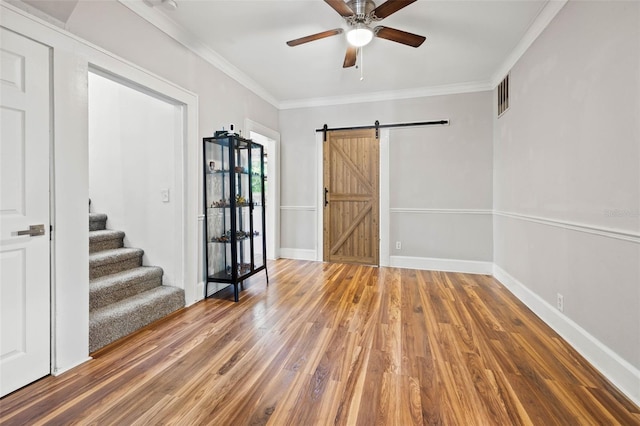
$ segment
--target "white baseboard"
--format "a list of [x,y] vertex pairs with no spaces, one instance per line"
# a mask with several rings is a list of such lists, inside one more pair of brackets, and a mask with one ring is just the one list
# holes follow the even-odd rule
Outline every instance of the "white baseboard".
[[51,375],[56,376],[60,375],[84,363],[93,359],[92,357],[88,357],[86,358],[63,368],[58,368],[53,370],[51,374]]
[[313,261],[317,260],[316,255],[316,250],[305,249],[285,248],[280,248],[280,257],[283,258],[302,260],[308,260]]
[[622,392],[640,406],[640,370],[629,363],[569,318],[494,263],[493,276],[499,281],[512,293],[564,339],[608,379]]
[[[195,300],[192,302],[195,303],[204,299],[204,289],[205,285],[204,281],[199,281],[196,285],[196,291]],[[190,303],[189,305],[186,306],[190,306]]]
[[493,262],[462,260],[452,259],[428,258],[404,256],[390,256],[390,267],[406,268],[422,270],[432,270],[448,272],[454,272],[490,275],[493,273]]

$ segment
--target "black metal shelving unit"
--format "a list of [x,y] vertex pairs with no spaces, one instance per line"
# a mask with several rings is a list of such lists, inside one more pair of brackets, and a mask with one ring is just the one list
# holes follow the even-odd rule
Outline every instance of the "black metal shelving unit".
[[246,279],[264,270],[268,285],[268,275],[266,266],[265,209],[265,184],[264,149],[262,145],[233,133],[217,132],[215,136],[203,139],[204,181],[205,227],[205,268],[206,272],[205,297],[209,297],[230,285],[234,285],[234,299],[237,303],[239,297],[239,288]]

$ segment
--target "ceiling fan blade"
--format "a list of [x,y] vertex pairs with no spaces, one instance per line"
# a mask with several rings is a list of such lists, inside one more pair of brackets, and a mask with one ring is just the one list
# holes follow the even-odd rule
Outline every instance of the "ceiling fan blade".
[[348,46],[347,49],[343,65],[343,68],[347,68],[352,67],[356,64],[357,52],[357,48],[353,46]]
[[352,9],[342,0],[325,0],[326,3],[342,16],[344,17],[348,17],[354,15],[354,13]]
[[388,0],[377,7],[372,11],[372,15],[376,17],[381,20],[387,17],[405,7],[418,0]]
[[374,32],[375,36],[381,38],[417,48],[427,39],[423,36],[422,36],[407,32],[392,28],[382,26],[378,26],[374,28]]
[[286,44],[292,47],[309,42],[325,38],[343,33],[343,28],[338,28],[336,29],[330,30],[315,34],[300,38],[292,40],[286,42]]

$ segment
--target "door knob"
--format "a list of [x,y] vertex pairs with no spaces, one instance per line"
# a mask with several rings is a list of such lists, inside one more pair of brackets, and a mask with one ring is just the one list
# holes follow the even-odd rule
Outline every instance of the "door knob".
[[16,233],[19,236],[26,235],[33,236],[37,236],[44,235],[45,233],[44,224],[41,224],[37,225],[31,225],[28,230],[23,230]]

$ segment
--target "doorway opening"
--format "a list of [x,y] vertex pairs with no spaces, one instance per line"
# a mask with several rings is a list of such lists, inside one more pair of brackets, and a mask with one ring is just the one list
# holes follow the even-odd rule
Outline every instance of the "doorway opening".
[[272,260],[280,258],[280,185],[279,149],[280,137],[279,133],[250,120],[245,120],[245,127],[250,139],[264,146],[264,153],[265,174],[266,222],[267,258]]
[[92,211],[107,214],[109,228],[125,231],[125,246],[144,248],[143,265],[159,265],[164,271],[163,284],[184,288],[183,222],[184,218],[183,208],[185,200],[184,187],[184,150],[185,142],[184,105],[155,92],[97,69],[91,69],[89,73],[89,191]]

